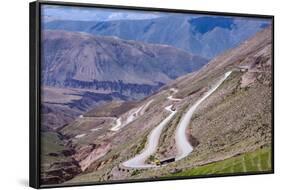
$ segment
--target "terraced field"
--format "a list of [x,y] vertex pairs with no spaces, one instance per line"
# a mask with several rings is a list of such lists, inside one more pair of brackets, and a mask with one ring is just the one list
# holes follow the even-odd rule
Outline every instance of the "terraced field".
[[269,171],[272,169],[271,164],[271,148],[267,147],[265,148],[259,149],[253,152],[247,153],[231,158],[221,161],[194,168],[177,173],[170,175],[173,176],[198,176],[202,175],[223,174],[237,173],[252,172],[262,172]]

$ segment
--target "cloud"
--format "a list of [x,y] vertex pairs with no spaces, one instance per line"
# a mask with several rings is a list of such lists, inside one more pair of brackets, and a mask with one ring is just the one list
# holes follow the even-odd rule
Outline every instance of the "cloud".
[[59,6],[53,5],[43,5],[42,10],[42,15],[44,19],[44,21],[59,20],[66,20],[95,21],[101,21],[116,20],[131,19],[135,20],[146,19],[156,18],[167,15],[168,13],[165,14],[157,12],[151,12],[127,10],[112,9],[104,8],[82,7]]

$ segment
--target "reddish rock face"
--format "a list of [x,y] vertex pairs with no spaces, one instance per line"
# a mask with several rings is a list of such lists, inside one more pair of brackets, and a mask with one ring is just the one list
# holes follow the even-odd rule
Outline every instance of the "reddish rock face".
[[82,171],[84,171],[94,162],[103,156],[108,152],[110,148],[110,144],[106,143],[104,144],[102,144],[93,149],[92,150],[85,158],[86,159],[81,160],[79,163],[80,166]]
[[41,178],[41,182],[44,184],[51,184],[62,183],[65,181],[72,179],[72,178],[82,172],[79,166],[77,161],[73,160],[72,161],[66,162],[57,162],[52,164],[50,168],[46,171],[42,173]]

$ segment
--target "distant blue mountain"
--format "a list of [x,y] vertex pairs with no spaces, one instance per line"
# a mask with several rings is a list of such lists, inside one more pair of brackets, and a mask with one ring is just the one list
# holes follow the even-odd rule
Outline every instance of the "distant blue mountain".
[[194,27],[194,31],[203,34],[212,30],[217,27],[226,29],[231,30],[234,23],[234,19],[229,17],[209,17],[205,16],[205,17],[194,18],[194,19],[189,20],[190,24]]
[[209,59],[225,51],[238,45],[243,41],[254,35],[254,34],[270,24],[267,20],[256,19],[252,18],[225,17],[213,16],[200,16],[194,17],[183,15],[170,16],[141,20],[125,20],[103,21],[77,21],[61,20],[43,23],[43,29],[49,29],[84,32],[96,35],[109,36],[113,36],[127,40],[133,40],[151,43],[172,45],[172,46],[183,49],[189,52]]
[[270,24],[268,23],[263,23],[262,25],[261,23],[261,28],[265,28],[269,27]]

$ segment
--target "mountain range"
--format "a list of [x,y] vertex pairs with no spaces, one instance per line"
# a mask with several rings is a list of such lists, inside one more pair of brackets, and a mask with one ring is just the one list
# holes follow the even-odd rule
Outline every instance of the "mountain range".
[[55,129],[69,123],[77,116],[103,103],[114,101],[118,101],[139,100],[155,92],[162,86],[173,80],[179,76],[195,71],[199,69],[209,61],[199,56],[193,55],[181,49],[176,48],[172,46],[124,40],[115,37],[95,36],[87,33],[52,30],[47,30],[42,32],[42,84],[44,89],[42,94],[43,116],[43,130]]
[[115,36],[127,40],[132,40],[153,43],[171,45],[178,48],[186,50],[190,53],[210,59],[226,50],[237,46],[241,42],[245,40],[268,25],[267,20],[233,17],[202,16],[198,15],[197,17],[178,15],[172,15],[157,18],[137,20],[86,21],[60,20],[56,20],[49,22],[43,23],[43,29],[61,30],[81,32],[89,33],[94,35],[109,36]]
[[44,85],[51,86],[71,87],[76,88],[100,89],[116,91],[124,94],[128,91],[136,92],[144,90],[146,95],[160,86],[167,83],[181,75],[197,70],[207,63],[207,60],[199,56],[195,56],[183,50],[166,45],[156,45],[133,41],[124,40],[112,37],[95,36],[84,33],[60,31],[43,31],[43,48],[42,81]]

